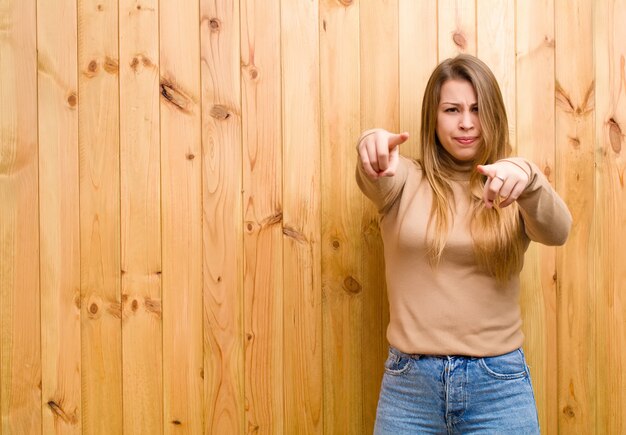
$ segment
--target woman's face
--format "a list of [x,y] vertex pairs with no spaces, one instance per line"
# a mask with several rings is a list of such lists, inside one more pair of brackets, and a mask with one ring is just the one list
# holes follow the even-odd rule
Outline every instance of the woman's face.
[[443,83],[441,89],[439,106],[437,110],[437,121],[436,134],[445,150],[455,159],[459,161],[472,161],[475,157],[481,144],[481,127],[478,115],[478,109],[476,93],[471,83],[465,80],[450,79]]

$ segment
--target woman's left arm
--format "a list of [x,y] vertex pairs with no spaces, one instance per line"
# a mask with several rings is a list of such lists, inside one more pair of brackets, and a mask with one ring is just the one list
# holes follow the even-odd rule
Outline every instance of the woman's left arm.
[[548,245],[561,245],[565,243],[572,225],[572,217],[566,205],[552,187],[544,175],[535,164],[518,156],[497,161],[491,165],[477,166],[478,171],[487,177],[483,198],[488,208],[493,206],[495,199],[499,196],[501,200],[499,207],[505,207],[517,200],[524,222],[526,233],[531,240]]

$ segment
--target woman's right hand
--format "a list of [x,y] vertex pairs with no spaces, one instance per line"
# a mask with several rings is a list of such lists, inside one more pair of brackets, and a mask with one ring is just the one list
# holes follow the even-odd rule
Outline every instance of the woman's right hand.
[[375,179],[394,176],[399,162],[399,145],[405,142],[410,135],[406,132],[399,134],[392,133],[382,129],[366,130],[360,137],[357,145],[357,149],[363,170],[370,178]]

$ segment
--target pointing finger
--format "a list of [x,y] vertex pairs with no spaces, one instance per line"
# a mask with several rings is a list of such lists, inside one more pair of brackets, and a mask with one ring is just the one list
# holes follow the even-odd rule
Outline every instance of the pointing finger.
[[494,166],[495,165],[477,165],[477,171],[483,175],[488,176],[486,177],[494,178],[496,175],[496,170]]
[[400,134],[391,134],[389,137],[389,150],[391,150],[408,140],[409,136],[408,132],[404,132]]

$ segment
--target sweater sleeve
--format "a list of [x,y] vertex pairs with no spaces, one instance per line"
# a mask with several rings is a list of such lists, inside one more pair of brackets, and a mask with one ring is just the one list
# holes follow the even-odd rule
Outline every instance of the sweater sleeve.
[[411,164],[407,158],[399,156],[398,168],[395,175],[390,177],[383,177],[376,179],[371,179],[364,171],[361,164],[357,160],[356,177],[357,183],[362,192],[374,203],[380,214],[385,214],[399,197],[405,184],[408,173],[408,166]]
[[524,191],[517,200],[527,236],[533,241],[552,246],[564,244],[569,234],[572,223],[572,217],[569,210],[564,202],[554,190],[545,176],[535,164],[522,158],[516,157],[504,159],[504,160],[517,165],[528,173],[529,181]]

